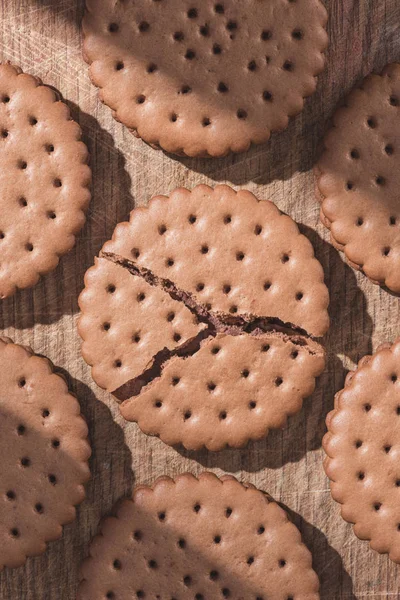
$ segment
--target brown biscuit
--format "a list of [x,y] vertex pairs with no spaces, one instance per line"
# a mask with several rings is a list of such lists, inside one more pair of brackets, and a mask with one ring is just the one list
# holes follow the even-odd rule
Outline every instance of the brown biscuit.
[[387,65],[381,75],[372,75],[366,78],[359,87],[355,88],[334,115],[333,128],[329,130],[325,138],[325,150],[317,166],[318,189],[322,195],[322,222],[330,229],[333,244],[344,252],[351,266],[360,269],[374,282],[385,286],[396,293],[400,293],[400,223],[399,200],[400,178],[400,64]]
[[205,446],[210,450],[217,451],[228,445],[232,447],[241,447],[251,439],[259,439],[266,436],[270,428],[283,428],[289,415],[299,412],[303,398],[310,396],[314,390],[316,377],[323,371],[325,363],[324,353],[316,343],[313,349],[293,343],[290,339],[275,333],[254,335],[243,334],[234,336],[221,334],[206,340],[198,352],[184,360],[174,357],[164,366],[160,375],[141,390],[140,394],[124,401],[120,407],[121,413],[127,420],[136,421],[144,433],[158,436],[169,445],[181,443],[188,449],[195,450]]
[[196,3],[191,0],[169,0],[169,2],[86,0],[87,11],[83,22],[84,40],[83,56],[90,65],[90,75],[94,84],[100,88],[100,97],[113,111],[115,117],[145,141],[166,151],[193,156],[222,156],[230,151],[239,152],[248,149],[251,143],[265,143],[272,131],[286,128],[289,118],[302,110],[305,97],[311,95],[316,87],[316,75],[322,71],[324,64],[323,52],[327,45],[326,23],[328,14],[320,0],[251,0],[247,2],[204,0]]
[[202,473],[198,479],[186,473],[173,480],[167,477],[158,478],[152,487],[138,486],[134,492],[133,501],[128,499],[121,502],[115,516],[103,521],[100,535],[94,538],[90,550],[90,556],[82,566],[82,580],[78,594],[78,600],[125,600],[155,598],[162,600],[203,600],[225,598],[232,600],[318,600],[319,580],[312,568],[311,554],[302,542],[300,532],[289,520],[284,510],[253,486],[245,487],[232,477],[220,479],[210,473]]
[[266,435],[270,428],[283,427],[288,416],[300,410],[303,399],[311,394],[325,363],[324,350],[307,335],[299,336],[299,330],[308,329],[312,334],[322,335],[328,326],[328,294],[321,267],[307,238],[299,233],[296,224],[268,201],[258,201],[249,191],[236,192],[227,186],[199,186],[192,191],[178,189],[169,197],[154,197],[147,208],[134,209],[129,223],[118,224],[111,241],[105,244],[95,266],[88,271],[79,303],[82,311],[78,327],[83,341],[83,354],[97,383],[112,392],[121,403],[121,412],[126,419],[136,421],[146,433],[158,435],[168,444],[182,443],[189,449],[207,448],[217,450],[227,445],[238,447]]
[[57,266],[60,257],[74,246],[75,236],[83,226],[90,197],[89,189],[91,174],[88,164],[88,151],[81,139],[81,131],[79,125],[71,119],[68,106],[59,100],[55,92],[35,77],[24,73],[18,68],[6,63],[0,65],[0,158],[1,162],[0,183],[0,299],[12,295],[18,289],[35,285],[41,275],[53,270]]
[[369,540],[371,548],[381,553],[388,553],[393,561],[400,563],[400,469],[399,465],[400,449],[400,338],[392,345],[383,343],[374,355],[365,357],[360,361],[357,370],[347,375],[345,388],[336,395],[334,410],[327,417],[328,432],[324,439],[324,447],[327,457],[324,464],[326,473],[331,480],[332,497],[341,504],[341,513],[343,518],[354,525],[354,532],[361,540]]
[[62,535],[62,525],[73,521],[75,517],[75,505],[81,503],[85,496],[83,484],[87,481],[90,475],[87,461],[90,455],[90,448],[87,439],[87,426],[80,414],[79,402],[69,393],[64,379],[53,372],[52,364],[46,359],[35,355],[27,348],[13,344],[10,340],[2,338],[0,342],[1,389],[0,400],[0,416],[1,424],[0,451],[2,458],[0,481],[0,570],[4,567],[16,567],[22,565],[28,556],[39,555],[45,551],[47,542],[57,539]]
[[179,187],[169,196],[157,196],[151,199],[148,206],[132,211],[130,221],[117,225],[111,241],[104,245],[103,252],[115,254],[151,271],[159,277],[171,280],[182,290],[191,293],[196,301],[214,312],[237,316],[255,315],[273,317],[307,331],[310,335],[321,336],[327,331],[329,324],[327,309],[329,299],[322,268],[308,239],[300,233],[296,224],[289,216],[282,214],[271,201],[260,201],[249,191],[243,190],[236,192],[227,185],[219,185],[213,189],[205,185],[199,185],[191,191]]

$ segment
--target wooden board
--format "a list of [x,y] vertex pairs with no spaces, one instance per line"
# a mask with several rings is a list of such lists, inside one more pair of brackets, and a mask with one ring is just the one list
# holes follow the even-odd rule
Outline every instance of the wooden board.
[[[361,356],[372,351],[382,341],[394,339],[399,333],[399,300],[376,287],[343,263],[342,256],[328,244],[328,235],[319,222],[317,205],[314,198],[312,169],[322,131],[339,98],[370,70],[379,70],[388,62],[400,59],[400,0],[325,0],[330,14],[328,64],[315,95],[307,101],[305,110],[284,133],[274,136],[270,143],[243,154],[218,160],[175,159],[149,148],[112,119],[110,110],[100,104],[80,53],[81,0],[0,0],[0,60],[9,60],[60,90],[80,123],[92,156],[93,199],[86,227],[78,239],[76,248],[33,290],[20,293],[0,305],[0,331],[46,355],[64,371],[88,421],[93,449],[92,478],[87,490],[88,496],[73,524],[65,528],[63,539],[51,544],[45,556],[28,560],[25,568],[4,571],[0,577],[0,600],[73,600],[76,594],[79,564],[88,551],[88,545],[102,515],[109,512],[115,500],[130,491],[135,483],[149,483],[162,474],[174,475],[187,470],[197,473],[207,468],[218,473],[229,472],[267,491],[289,508],[311,551],[321,582],[321,595],[324,600],[379,598],[400,598],[400,568],[373,552],[353,535],[351,528],[340,519],[338,506],[332,501],[322,467],[321,439],[324,432],[324,419],[333,403],[334,392],[342,386],[345,374]],[[177,451],[140,433],[136,425],[123,423],[113,399],[93,384],[88,368],[80,357],[80,341],[76,331],[77,298],[83,284],[83,275],[104,242],[110,237],[116,223],[127,218],[131,208],[145,203],[152,194],[167,193],[178,185],[192,186],[200,182],[213,183],[221,181],[248,188],[261,197],[268,197],[298,221],[315,246],[317,255],[323,264],[331,295],[332,326],[326,341],[329,357],[328,369],[301,414],[291,420],[289,428],[243,450],[228,450],[218,453]]]

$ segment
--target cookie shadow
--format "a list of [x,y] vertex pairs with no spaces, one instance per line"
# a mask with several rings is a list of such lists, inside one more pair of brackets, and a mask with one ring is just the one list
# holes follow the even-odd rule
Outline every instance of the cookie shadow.
[[257,472],[266,468],[278,469],[288,463],[298,462],[310,451],[318,450],[322,444],[322,439],[326,431],[325,422],[326,416],[333,407],[335,393],[342,388],[350,363],[357,363],[361,357],[372,352],[372,340],[373,322],[367,311],[367,300],[362,290],[358,287],[356,273],[343,260],[341,254],[315,231],[307,226],[301,225],[300,229],[310,240],[314,247],[316,256],[323,266],[324,272],[331,274],[326,283],[329,289],[331,326],[323,341],[327,355],[326,369],[317,382],[315,391],[304,403],[302,410],[288,420],[287,429],[271,431],[265,439],[250,443],[243,449],[227,448],[219,452],[211,452],[205,449],[198,451],[189,451],[181,446],[175,449],[183,456],[195,460],[207,468],[220,468],[228,472],[246,471]]
[[[16,569],[5,569],[0,575],[0,597],[5,599],[32,600],[70,600],[75,599],[79,578],[79,570],[81,562],[88,552],[89,543],[97,529],[99,520],[103,514],[109,512],[118,498],[131,492],[134,482],[131,453],[124,439],[123,430],[115,423],[109,410],[95,395],[90,388],[80,381],[70,377],[66,370],[56,369],[66,378],[70,391],[77,395],[81,406],[81,411],[87,422],[89,429],[89,439],[92,450],[92,456],[89,462],[92,477],[86,485],[86,499],[77,509],[77,517],[71,524],[64,526],[62,536],[59,540],[49,543],[45,554],[28,559],[24,566]],[[45,586],[43,580],[44,573],[52,574],[46,578]],[[43,438],[38,437],[38,444],[43,444]]]
[[299,529],[302,535],[302,540],[311,552],[313,559],[313,568],[319,577],[320,585],[320,594],[321,600],[339,600],[343,598],[347,600],[357,600],[353,592],[353,583],[351,578],[345,569],[340,554],[329,544],[325,535],[316,527],[307,521],[297,513],[289,508],[283,503],[279,502],[280,506],[288,513],[291,519]]
[[125,167],[125,158],[121,151],[116,147],[112,135],[102,128],[94,117],[80,110],[77,105],[64,99],[71,111],[72,118],[80,124],[84,141],[89,149],[92,174],[92,197],[84,227],[81,232],[77,234],[75,246],[67,255],[61,257],[59,265],[55,270],[41,278],[35,287],[24,290],[18,290],[15,295],[0,302],[0,330],[12,326],[18,329],[28,329],[39,323],[50,324],[59,320],[62,315],[72,315],[78,312],[78,296],[83,287],[83,280],[86,270],[92,265],[104,242],[111,238],[115,225],[122,221],[128,220],[130,211],[134,208],[134,200],[131,194],[131,179]]

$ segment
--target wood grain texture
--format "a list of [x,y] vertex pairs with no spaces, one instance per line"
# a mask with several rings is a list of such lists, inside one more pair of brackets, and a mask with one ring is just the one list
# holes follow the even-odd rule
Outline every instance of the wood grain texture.
[[[80,53],[80,23],[83,9],[81,0],[0,0],[0,59],[12,61],[60,90],[80,123],[92,156],[93,198],[87,224],[77,241],[76,248],[35,289],[23,292],[0,304],[0,331],[50,358],[67,376],[71,389],[77,393],[89,424],[93,455],[87,501],[80,507],[77,520],[65,529],[63,539],[50,545],[46,555],[28,561],[25,567],[0,574],[0,600],[74,600],[76,593],[79,565],[97,528],[100,516],[110,511],[115,500],[130,491],[135,482],[149,483],[163,473],[173,476],[188,469],[196,474],[207,468],[219,473],[230,472],[266,491],[288,507],[314,556],[314,564],[321,581],[321,595],[324,600],[400,598],[400,569],[356,539],[349,525],[340,519],[338,506],[332,501],[322,466],[321,439],[325,429],[323,420],[333,404],[334,393],[342,386],[346,372],[361,356],[372,351],[381,341],[392,340],[399,334],[399,300],[374,285],[344,264],[343,257],[329,245],[327,233],[319,222],[312,171],[322,132],[339,98],[371,70],[379,70],[388,62],[400,59],[400,0],[328,0],[330,45],[327,66],[315,95],[306,102],[305,110],[282,134],[273,136],[269,144],[251,149],[248,153],[216,160],[176,159],[149,148],[112,119],[110,111],[100,104]],[[242,451],[228,450],[217,453],[177,451],[141,434],[136,425],[124,423],[112,398],[95,386],[80,355],[80,341],[76,332],[77,298],[83,284],[83,274],[118,222],[127,218],[132,207],[145,204],[151,195],[168,192],[177,186],[220,181],[251,189],[260,197],[268,197],[300,223],[312,242],[323,265],[330,290],[332,326],[326,341],[329,357],[328,368],[315,393],[285,431],[272,433],[265,441],[251,444]]]

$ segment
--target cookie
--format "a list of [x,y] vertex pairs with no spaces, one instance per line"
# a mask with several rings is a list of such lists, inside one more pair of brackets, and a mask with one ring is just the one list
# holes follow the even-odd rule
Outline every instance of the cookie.
[[399,465],[400,445],[400,338],[392,345],[382,344],[373,356],[366,356],[360,362],[357,369],[347,376],[344,389],[337,394],[334,409],[327,417],[328,432],[323,443],[327,457],[324,464],[326,473],[331,481],[332,498],[341,504],[341,514],[346,521],[353,523],[356,536],[363,540],[369,540],[371,548],[381,553],[388,553],[392,560],[400,564],[400,469]]
[[228,186],[209,187],[202,185],[193,190],[177,189],[169,197],[157,196],[151,200],[148,207],[134,209],[129,222],[118,224],[111,240],[105,244],[94,266],[86,273],[84,290],[79,299],[81,311],[78,328],[83,341],[82,350],[97,383],[114,394],[126,419],[136,421],[145,433],[160,436],[168,445],[182,443],[186,448],[218,450],[227,445],[238,447],[266,435],[269,429],[284,426],[288,416],[300,410],[303,399],[313,393],[316,377],[323,371],[325,361],[324,349],[311,336],[322,336],[328,326],[328,295],[320,263],[315,259],[312,246],[290,218],[284,215],[269,201],[259,201],[248,191],[236,192]]
[[327,45],[326,21],[327,13],[320,0],[249,0],[246,4],[232,0],[216,1],[171,0],[167,2],[86,0],[87,11],[83,21],[84,42],[83,55],[89,64],[91,81],[100,89],[100,99],[112,109],[115,118],[148,143],[172,153],[191,156],[221,156],[231,152],[247,151],[251,143],[261,143],[268,140],[272,131],[284,129],[290,117],[302,112],[305,98],[316,90],[316,77],[324,68],[323,53]]
[[400,185],[400,64],[391,64],[386,67],[381,75],[371,75],[350,93],[343,106],[338,109],[333,118],[333,127],[328,132],[324,141],[324,151],[317,165],[317,183],[321,199],[321,221],[330,229],[332,241],[336,247],[343,251],[351,266],[364,272],[373,282],[385,286],[393,292],[400,293],[400,214],[398,196]]
[[319,581],[313,569],[311,554],[301,540],[300,532],[289,520],[284,510],[267,496],[252,486],[245,487],[232,477],[218,478],[210,473],[202,473],[198,479],[187,473],[173,479],[163,477],[156,480],[153,487],[139,486],[134,491],[133,500],[126,499],[119,505],[116,515],[103,521],[99,535],[92,542],[88,559],[84,562],[78,600],[149,598],[191,600],[226,598],[233,600],[318,600]]
[[34,355],[30,349],[14,344],[8,339],[0,338],[1,389],[0,396],[0,419],[1,423],[0,452],[3,459],[0,479],[0,570],[5,567],[17,567],[23,564],[27,557],[42,554],[46,549],[46,543],[62,536],[62,525],[72,522],[75,517],[75,506],[83,501],[85,494],[83,485],[89,478],[88,459],[90,455],[90,449],[87,439],[87,426],[80,414],[79,402],[68,390],[64,378],[54,373],[52,365],[47,359]]
[[71,118],[68,106],[60,100],[53,89],[42,84],[40,79],[24,73],[18,68],[4,62],[0,67],[0,160],[2,166],[0,176],[0,298],[7,298],[17,290],[35,285],[41,276],[55,269],[61,256],[70,250],[75,244],[75,236],[83,226],[90,197],[89,189],[91,173],[88,163],[88,151],[81,139],[81,129]]

